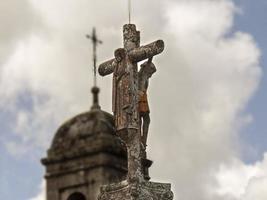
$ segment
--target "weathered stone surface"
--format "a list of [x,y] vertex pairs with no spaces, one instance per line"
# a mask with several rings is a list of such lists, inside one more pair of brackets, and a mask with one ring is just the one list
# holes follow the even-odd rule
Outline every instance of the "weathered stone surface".
[[[133,24],[127,24],[123,26],[123,34],[124,48],[120,48],[115,51],[115,58],[103,63],[99,67],[99,73],[103,76],[107,75],[113,72],[113,77],[112,108],[115,119],[115,125],[117,133],[127,146],[128,158],[128,180],[140,179],[144,179],[144,170],[142,170],[142,159],[147,159],[143,157],[145,149],[148,128],[150,119],[149,118],[148,111],[142,114],[142,122],[141,122],[139,104],[140,100],[139,91],[140,93],[139,83],[138,62],[147,59],[152,59],[152,57],[162,52],[164,48],[164,43],[161,39],[150,44],[140,47],[140,32],[136,30],[136,26]],[[143,123],[145,128],[143,140],[143,145],[141,142],[141,125]],[[143,73],[144,85],[148,85],[148,77],[144,76],[148,73]],[[147,66],[152,66],[152,64],[148,62]],[[151,76],[149,72],[147,76]]]
[[147,45],[140,47],[140,32],[136,30],[136,26],[133,24],[126,24],[123,28],[124,49],[120,48],[115,51],[115,58],[107,61],[101,64],[98,69],[100,75],[105,76],[113,73],[113,94],[112,99],[113,111],[115,119],[115,124],[116,130],[129,129],[139,129],[140,125],[139,118],[138,104],[139,100],[138,93],[138,74],[137,63],[143,60],[148,59],[160,53],[164,50],[164,43],[162,40],[158,40]]
[[112,115],[101,110],[98,104],[98,95],[99,89],[93,87],[92,91],[94,95],[91,111],[80,114],[69,120],[59,128],[54,138],[46,158],[42,159],[42,163],[46,166],[46,172],[45,176],[47,185],[47,200],[72,200],[72,198],[75,194],[84,196],[86,200],[96,200],[99,193],[100,185],[118,182],[126,179],[127,171],[127,158],[126,147],[122,142],[120,138],[115,134],[114,119]]
[[98,200],[152,200],[172,200],[173,198],[173,194],[171,190],[171,185],[169,184],[161,183],[149,182],[145,181],[140,183],[134,183],[130,184],[126,181],[119,183],[101,187],[101,193],[98,198]]
[[140,47],[140,31],[137,31],[135,24],[125,24],[123,27],[123,36],[124,48],[128,51],[132,50],[132,49]]
[[[123,28],[123,32],[124,48],[120,48],[115,51],[115,58],[103,63],[99,67],[99,73],[103,76],[113,73],[113,89],[112,102],[115,121],[116,134],[123,140],[127,147],[128,163],[128,169],[127,180],[118,184],[114,184],[102,187],[98,200],[173,200],[173,194],[170,189],[170,184],[156,183],[145,181],[145,179],[149,179],[148,172],[148,168],[151,164],[146,158],[146,141],[149,123],[150,122],[148,105],[146,93],[148,86],[148,80],[156,70],[155,66],[152,62],[152,57],[164,51],[164,42],[159,40],[147,45],[140,47],[140,32],[136,28],[134,24],[126,24]],[[149,59],[142,66],[138,73],[137,63],[145,59]],[[143,107],[141,109],[141,103],[143,103]]]
[[128,172],[127,179],[130,183],[135,182],[143,181],[144,179],[144,172],[142,164],[142,160],[143,150],[140,142],[140,138],[141,136],[139,132],[139,129],[126,129],[122,130],[117,132],[117,133],[120,138],[124,141],[127,147],[128,163]]
[[151,43],[147,45],[139,47],[134,49],[129,52],[129,59],[133,62],[139,62],[146,59],[150,58],[163,52],[164,48],[164,44],[163,40],[158,40],[156,41]]
[[104,151],[116,154],[122,154],[126,152],[126,148],[118,148],[124,146],[119,138],[115,135],[114,122],[113,116],[99,109],[98,109],[83,113],[69,120],[60,127],[56,133],[51,146],[48,152],[48,160],[56,160],[66,158],[70,158],[84,154],[91,154],[100,151]]

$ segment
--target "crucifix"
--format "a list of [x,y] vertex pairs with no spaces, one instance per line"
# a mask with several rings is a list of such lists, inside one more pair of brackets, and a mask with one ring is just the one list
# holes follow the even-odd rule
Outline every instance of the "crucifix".
[[93,63],[94,79],[94,84],[95,88],[97,84],[96,72],[96,68],[97,56],[97,46],[98,44],[102,44],[102,41],[98,39],[97,35],[96,34],[96,30],[97,29],[93,28],[92,35],[88,35],[87,33],[86,38],[87,38],[91,40],[93,44]]
[[[98,69],[100,75],[103,76],[113,73],[112,112],[113,110],[115,121],[116,134],[126,143],[128,154],[128,181],[143,180],[144,176],[144,171],[142,167],[142,160],[144,153],[144,140],[142,143],[142,129],[143,131],[143,135],[148,133],[144,133],[149,127],[141,129],[141,120],[142,114],[140,108],[140,100],[145,96],[139,95],[140,91],[146,92],[148,84],[148,80],[155,71],[155,65],[152,66],[152,57],[161,53],[164,49],[164,43],[161,39],[144,46],[140,46],[140,32],[136,30],[136,26],[133,24],[126,24],[123,28],[123,35],[124,47],[115,50],[113,59],[107,61],[101,64]],[[143,64],[144,72],[138,71],[138,62],[146,60],[147,59],[149,60]],[[145,124],[145,119],[142,120]],[[145,135],[145,141],[147,136]]]

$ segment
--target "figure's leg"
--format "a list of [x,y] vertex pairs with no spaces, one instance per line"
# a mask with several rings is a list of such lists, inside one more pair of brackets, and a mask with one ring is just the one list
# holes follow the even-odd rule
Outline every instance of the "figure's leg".
[[144,129],[144,113],[140,113],[140,132],[141,142],[144,149],[145,149],[144,142],[143,143]]
[[147,139],[148,133],[150,122],[150,117],[149,112],[148,112],[144,114],[143,117],[143,125],[142,138],[142,142],[145,148],[147,146],[146,143],[147,143]]

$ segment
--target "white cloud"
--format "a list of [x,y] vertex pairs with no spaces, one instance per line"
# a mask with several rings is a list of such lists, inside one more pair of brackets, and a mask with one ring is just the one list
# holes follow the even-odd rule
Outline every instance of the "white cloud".
[[[260,80],[261,72],[258,61],[261,53],[250,35],[242,32],[232,32],[234,15],[237,10],[233,2],[229,0],[201,0],[157,1],[147,0],[139,7],[135,5],[134,16],[137,26],[141,30],[142,44],[162,37],[166,43],[166,49],[163,55],[158,56],[155,60],[158,71],[152,78],[149,90],[149,100],[151,104],[151,114],[152,120],[149,138],[149,155],[155,162],[151,173],[153,178],[172,182],[177,199],[198,200],[221,199],[230,200],[224,195],[229,195],[234,198],[240,195],[244,190],[245,185],[237,180],[233,186],[237,190],[233,191],[223,185],[228,179],[238,177],[243,173],[247,175],[247,182],[250,178],[250,169],[239,160],[239,135],[243,127],[247,125],[253,118],[247,113],[243,113],[244,109],[256,90]],[[9,60],[1,66],[0,91],[1,98],[0,106],[6,107],[8,101],[10,109],[17,112],[16,125],[14,131],[19,141],[19,148],[25,146],[25,151],[40,148],[44,149],[48,147],[55,130],[65,119],[89,108],[91,103],[89,93],[91,78],[91,60],[90,43],[83,37],[95,24],[98,28],[98,32],[104,43],[99,50],[99,60],[103,61],[113,55],[113,51],[121,45],[121,25],[127,21],[126,6],[124,1],[94,1],[83,0],[78,2],[62,0],[31,0],[32,5],[42,18],[45,28],[42,33],[34,31],[25,39],[21,40],[17,43],[15,52],[9,55]],[[111,78],[99,78],[99,83],[101,87],[101,104],[105,110],[110,110],[111,92]],[[16,105],[16,102],[26,91],[33,104],[29,110]],[[243,166],[241,171],[227,171],[232,162],[233,156],[237,164]],[[7,143],[9,147],[16,153],[14,141]],[[222,173],[220,166],[226,166]],[[251,193],[255,193],[252,184]],[[216,193],[210,191],[212,188]]]
[[40,187],[40,191],[38,195],[36,197],[29,199],[32,200],[46,200],[46,190],[45,181],[42,181],[42,183]]
[[[220,163],[227,163],[232,156],[238,157],[239,145],[238,139],[241,129],[249,122],[251,117],[247,114],[241,114],[248,101],[256,90],[260,77],[260,70],[258,66],[259,51],[250,35],[238,32],[230,34],[233,23],[234,5],[227,1],[183,1],[172,4],[170,10],[167,14],[168,23],[165,30],[168,34],[166,54],[159,67],[157,80],[152,80],[151,85],[155,84],[155,92],[160,94],[152,94],[151,100],[156,105],[151,109],[152,117],[152,124],[154,119],[161,123],[153,124],[150,138],[152,139],[151,150],[156,153],[151,156],[156,160],[153,172],[157,176],[175,183],[177,198],[186,199],[210,199],[215,199],[220,197],[209,194],[209,188],[217,182],[212,178]],[[168,148],[163,150],[159,148],[168,144]],[[214,18],[218,19],[218,23],[214,23]],[[164,101],[155,101],[165,97]]]
[[27,0],[22,1],[20,0],[11,0],[7,1],[1,1],[0,4],[1,11],[0,14],[0,25],[1,23],[0,32],[0,54],[1,58],[0,65],[3,65],[8,58],[14,50],[17,41],[28,36],[32,31],[38,31],[38,30],[42,24],[38,14],[34,10],[31,5]]
[[256,200],[254,199],[261,200],[265,200],[267,197],[267,190],[266,192],[267,184],[267,176],[264,176],[264,177],[253,180],[249,186],[246,193],[244,197],[244,200]]
[[267,176],[267,152],[262,161],[259,161],[254,164],[247,164],[247,165],[240,161],[235,159],[233,162],[226,165],[221,165],[219,171],[216,175],[217,181],[218,179],[219,187],[213,188],[212,192],[219,194],[219,195],[237,200],[262,200],[267,198],[266,186]]

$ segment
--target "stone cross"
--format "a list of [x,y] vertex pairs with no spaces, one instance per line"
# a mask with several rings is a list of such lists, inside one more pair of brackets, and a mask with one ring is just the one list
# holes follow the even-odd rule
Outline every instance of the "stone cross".
[[90,39],[92,41],[93,45],[93,57],[94,73],[94,86],[96,87],[96,70],[97,54],[96,49],[98,44],[102,44],[102,41],[98,39],[97,35],[96,34],[96,30],[97,29],[93,28],[92,35],[86,35],[86,38]]
[[139,109],[138,108],[138,66],[138,62],[151,58],[156,55],[161,53],[164,49],[164,43],[162,40],[158,40],[147,45],[140,47],[140,32],[136,30],[136,26],[133,24],[126,24],[123,28],[123,34],[124,48],[117,49],[114,53],[115,58],[107,61],[100,65],[98,70],[100,75],[104,76],[113,73],[112,109],[114,114],[116,132],[126,144],[128,153],[128,182],[138,181],[142,181],[144,176],[142,168],[142,159],[143,149],[141,141]]

